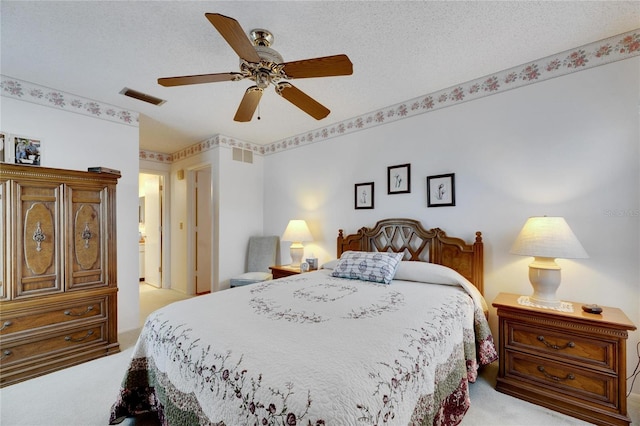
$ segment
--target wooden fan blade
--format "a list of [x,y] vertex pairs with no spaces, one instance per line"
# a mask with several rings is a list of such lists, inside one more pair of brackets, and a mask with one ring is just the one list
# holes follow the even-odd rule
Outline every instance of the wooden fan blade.
[[325,118],[331,111],[306,94],[289,83],[279,83],[276,89],[276,92],[293,104],[311,116],[318,120]]
[[168,87],[184,85],[197,84],[235,80],[243,77],[242,73],[217,73],[215,74],[208,74],[184,76],[161,78],[158,79],[158,83],[163,86]]
[[329,56],[284,63],[284,71],[287,76],[291,78],[306,78],[351,75],[353,72],[353,65],[346,55],[341,54],[339,55]]
[[259,63],[261,60],[254,47],[239,23],[235,19],[216,13],[205,13],[205,15],[211,23],[219,32],[240,58],[253,63]]
[[244,122],[252,121],[251,120],[256,109],[263,94],[263,90],[256,86],[252,86],[247,89],[239,106],[233,121]]

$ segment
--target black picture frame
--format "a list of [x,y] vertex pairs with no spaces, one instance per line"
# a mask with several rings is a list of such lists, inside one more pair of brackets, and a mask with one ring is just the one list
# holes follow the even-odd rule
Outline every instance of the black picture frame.
[[400,164],[402,165],[389,166],[387,169],[387,174],[388,194],[392,194],[411,193],[411,181],[410,164]]
[[455,206],[455,174],[452,173],[437,175],[427,176],[427,206],[432,207]]
[[362,183],[355,184],[354,189],[354,209],[374,209],[374,196],[375,194],[374,189],[375,185],[374,182],[368,182]]

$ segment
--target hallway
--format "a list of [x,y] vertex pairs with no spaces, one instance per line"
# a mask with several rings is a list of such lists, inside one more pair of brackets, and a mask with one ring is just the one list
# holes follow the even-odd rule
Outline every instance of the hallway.
[[176,301],[188,299],[192,297],[174,290],[158,288],[140,281],[139,295],[140,293],[140,320],[139,325],[143,326],[146,319],[149,314],[158,309]]

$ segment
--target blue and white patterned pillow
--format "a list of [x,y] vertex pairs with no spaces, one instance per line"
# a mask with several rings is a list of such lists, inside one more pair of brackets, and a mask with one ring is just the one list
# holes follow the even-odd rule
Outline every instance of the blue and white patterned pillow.
[[342,254],[331,275],[336,277],[369,281],[380,283],[389,284],[393,278],[400,262],[404,255],[403,253],[346,251]]

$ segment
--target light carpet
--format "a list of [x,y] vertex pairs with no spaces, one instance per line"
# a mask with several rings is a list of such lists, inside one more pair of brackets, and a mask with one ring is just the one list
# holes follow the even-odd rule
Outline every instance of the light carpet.
[[[29,426],[96,426],[108,424],[109,411],[116,398],[140,329],[118,335],[122,352],[0,389],[0,423],[4,426],[24,425]],[[587,425],[587,423],[498,392],[494,388],[498,365],[495,363],[484,368],[477,382],[470,386],[471,406],[461,424],[465,426],[506,425],[519,426],[532,425]],[[147,314],[159,304],[186,298],[168,290],[156,290],[144,288],[141,294],[141,310]],[[149,415],[134,419],[126,419],[121,425],[126,426],[151,426],[159,423]],[[640,424],[640,398],[630,398],[629,411],[634,424]]]

